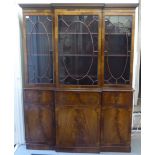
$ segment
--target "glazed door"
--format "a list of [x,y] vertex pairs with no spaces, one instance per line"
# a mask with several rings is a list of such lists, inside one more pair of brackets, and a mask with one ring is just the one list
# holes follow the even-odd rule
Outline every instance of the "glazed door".
[[132,72],[133,56],[133,52],[134,48],[133,48],[134,28],[134,13],[129,11],[129,12],[121,10],[115,11],[106,11],[105,9],[104,14],[104,64],[104,85],[109,86],[128,86],[126,87],[132,86]]
[[25,59],[24,64],[25,62],[25,86],[39,86],[52,85],[54,82],[54,61],[53,53],[54,55],[53,48],[53,17],[51,12],[49,10],[49,13],[39,12],[40,13],[35,12],[35,14],[32,10],[32,12],[26,13],[24,14],[25,28],[24,38],[26,43],[24,55]]
[[76,10],[72,11],[66,10],[56,10],[56,27],[55,25],[56,33],[56,38],[58,38],[57,43],[56,53],[58,53],[57,57],[58,61],[58,67],[57,65],[58,75],[57,73],[58,82],[61,86],[64,85],[69,87],[73,86],[77,87],[78,86],[98,86],[100,83],[100,69],[99,71],[101,52],[101,46],[100,42],[101,34],[101,14],[99,10]]

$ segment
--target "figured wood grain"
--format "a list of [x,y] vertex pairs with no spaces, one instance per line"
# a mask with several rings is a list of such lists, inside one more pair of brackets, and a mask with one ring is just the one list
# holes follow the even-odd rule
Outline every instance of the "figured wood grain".
[[132,103],[132,92],[103,92],[102,97],[102,103],[101,122],[101,146],[130,146],[131,138],[131,123]]
[[103,107],[107,106],[111,106],[112,104],[112,106],[123,105],[129,106],[131,107],[132,100],[132,96],[133,92],[131,91],[125,92],[127,91],[119,91],[119,90],[114,92],[110,91],[104,91],[102,94],[102,105]]
[[108,109],[103,109],[102,118],[103,123],[102,128],[103,126],[101,139],[102,145],[121,145],[130,144],[130,139],[129,135],[130,131],[130,116],[131,110],[122,109],[106,108]]
[[46,90],[25,90],[24,93],[24,102],[30,104],[49,104],[54,105],[54,93],[52,91]]
[[51,140],[52,136],[52,108],[49,106],[43,106],[29,105],[25,105],[25,110],[26,130],[26,138],[34,141],[36,140],[42,142],[43,140],[43,142],[47,140]]
[[100,130],[100,98],[99,93],[95,93],[73,92],[57,92],[56,95],[56,144],[56,148],[68,148],[72,147],[76,148],[82,147],[80,148],[87,147],[96,147],[96,151],[97,151],[100,144],[99,140]]
[[70,105],[74,106],[75,104],[75,106],[80,105],[84,106],[85,105],[91,106],[92,105],[96,106],[97,104],[99,107],[100,103],[100,93],[94,92],[85,92],[77,91],[73,92],[68,90],[69,91],[64,91],[56,92],[55,96],[56,100],[56,106],[61,105],[65,106]]
[[56,146],[59,147],[69,147],[91,146],[99,146],[99,135],[98,137],[99,129],[99,114],[97,111],[98,109],[91,108],[87,108],[81,107],[83,108],[77,107],[78,108],[72,107],[64,107],[62,108],[56,108],[56,113],[57,129],[57,133]]
[[24,95],[24,105],[25,125],[25,132],[26,142],[29,143],[29,147],[31,146],[30,144],[32,144],[32,148],[34,145],[41,144],[38,146],[45,144],[48,146],[54,146],[55,144],[55,132],[54,109],[54,98],[53,93],[52,91],[36,90],[25,90]]

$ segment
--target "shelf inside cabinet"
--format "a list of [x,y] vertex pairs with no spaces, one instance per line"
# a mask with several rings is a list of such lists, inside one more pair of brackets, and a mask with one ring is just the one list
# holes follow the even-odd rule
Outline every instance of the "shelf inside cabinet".
[[67,56],[70,57],[97,57],[99,55],[92,55],[88,54],[90,55],[84,54],[61,54],[58,56],[63,57]]
[[111,57],[129,57],[131,55],[127,55],[123,54],[125,55],[121,54],[114,54],[116,55],[112,54],[114,55],[111,54],[107,55],[109,54],[105,54],[104,56]]
[[126,35],[131,36],[131,33],[105,33],[105,35]]
[[60,31],[59,35],[70,35],[77,34],[84,35],[82,34],[88,35],[86,34],[91,35],[89,34],[94,35],[98,35],[98,33],[61,33]]
[[36,52],[32,53],[32,52],[29,54],[27,55],[32,56],[52,56],[54,54],[50,53],[47,53],[49,51],[45,51],[47,54],[44,54],[40,52],[41,53],[34,53]]
[[53,34],[51,33],[25,33],[28,35],[33,35],[31,34],[38,35],[45,35],[43,34],[48,35],[46,34],[51,35]]

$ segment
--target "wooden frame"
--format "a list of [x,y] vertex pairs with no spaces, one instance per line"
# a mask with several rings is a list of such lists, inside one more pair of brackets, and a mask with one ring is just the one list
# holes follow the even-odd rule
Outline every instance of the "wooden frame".
[[[108,8],[102,9],[72,9],[68,8],[70,9],[57,9],[53,10],[49,9],[29,9],[23,10],[23,36],[24,56],[24,87],[28,88],[33,87],[49,87],[66,88],[93,88],[112,87],[132,87],[133,64],[133,59],[134,43],[135,17],[135,13],[134,9],[126,8],[121,9],[117,8],[112,9]],[[99,51],[98,58],[98,84],[96,85],[70,85],[60,84],[59,82],[58,63],[59,65],[58,58],[58,46],[57,48],[58,42],[58,15],[98,15],[99,17],[99,22],[98,43],[98,47]],[[132,32],[131,51],[130,70],[130,84],[104,84],[104,46],[105,32],[104,17],[108,15],[109,16],[116,16],[120,15],[125,16],[132,16]],[[53,73],[54,71],[53,77],[54,79],[53,84],[28,84],[28,80],[27,59],[27,54],[26,39],[25,32],[26,34],[25,25],[25,16],[29,16],[27,15],[48,15],[52,16],[53,20],[53,28],[52,26],[53,35],[52,33],[53,39],[52,38],[54,52],[53,53]]]
[[[28,83],[28,60],[27,55],[28,57],[28,52],[26,44],[26,24],[25,20],[26,18],[24,17],[29,16],[36,16],[40,15],[45,16],[49,15],[50,16],[53,18],[54,14],[53,16],[53,11],[49,9],[45,9],[47,10],[23,10],[23,39],[24,55],[24,75],[23,73],[24,77],[24,86],[25,88],[29,88],[33,87],[31,88],[42,87],[53,87],[56,85],[54,84],[55,78],[55,69],[54,64],[55,66],[55,61],[54,56],[55,58],[55,54],[53,51],[53,79],[54,79],[52,84],[44,83],[40,83],[34,84],[36,83],[32,84]],[[54,27],[53,25],[55,24],[52,24],[52,29],[51,27],[52,33],[52,45],[54,45]],[[54,47],[53,48],[54,50]]]
[[55,9],[55,27],[54,25],[55,29],[55,44],[58,45],[58,16],[61,15],[95,15],[99,16],[99,23],[98,27],[99,25],[98,40],[98,54],[99,52],[98,57],[98,84],[96,85],[70,85],[60,84],[59,81],[59,76],[58,69],[59,71],[58,63],[59,65],[58,60],[58,48],[59,47],[55,46],[55,51],[56,55],[55,60],[56,58],[56,71],[57,69],[56,76],[56,87],[75,88],[93,88],[100,87],[101,85],[102,74],[101,73],[101,54],[102,56],[101,51],[101,29],[102,19],[101,10],[97,9],[73,9],[75,10],[69,9]]
[[[104,88],[104,86],[107,87],[105,86],[110,87],[127,87],[132,88],[132,84],[133,68],[133,61],[134,45],[134,39],[135,23],[135,13],[134,9],[121,9],[115,8],[117,9],[105,9],[104,12],[104,17],[107,16],[132,16],[132,29],[131,36],[132,34],[131,43],[131,52],[130,67],[130,80],[129,78],[130,84],[104,84],[103,85]],[[104,25],[103,36],[105,36],[105,27]],[[104,39],[106,38],[103,38],[103,44],[105,43]],[[104,56],[104,51],[103,52],[103,58]],[[105,81],[103,79],[103,82],[104,83],[104,82]],[[103,49],[104,50],[104,46]],[[103,77],[103,78],[104,79],[104,76]]]

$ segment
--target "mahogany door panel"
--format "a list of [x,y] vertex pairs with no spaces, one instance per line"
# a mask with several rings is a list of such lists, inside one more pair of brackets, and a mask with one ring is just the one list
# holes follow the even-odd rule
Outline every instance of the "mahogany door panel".
[[48,146],[52,146],[55,145],[55,130],[54,103],[54,96],[52,91],[44,90],[25,90],[24,93],[24,103],[25,123],[25,135],[28,149],[29,148],[41,149],[46,148],[44,149],[51,148]]
[[56,147],[59,148],[81,147],[98,147],[99,145],[100,125],[100,95],[99,93],[79,92],[71,92],[67,91],[69,92],[56,92],[56,143]]
[[131,130],[131,126],[132,100],[132,92],[103,92],[102,96],[102,100],[101,127],[101,146],[115,146],[128,145],[130,144],[131,136],[130,138]]
[[102,109],[102,113],[101,134],[101,145],[123,145],[130,144],[131,123],[130,116],[131,110],[129,110],[118,108],[104,108],[106,109]]
[[44,106],[29,105],[25,105],[25,117],[26,135],[26,139],[35,142],[43,142],[50,141],[54,138],[52,137],[54,133],[53,128],[53,119],[52,110],[51,106],[47,106],[43,107]]
[[99,137],[100,121],[99,116],[100,118],[99,108],[79,107],[73,107],[67,106],[69,107],[60,107],[56,108],[56,121],[57,125],[56,130],[56,146],[59,147],[82,147],[89,146],[94,147],[99,146]]

